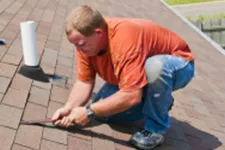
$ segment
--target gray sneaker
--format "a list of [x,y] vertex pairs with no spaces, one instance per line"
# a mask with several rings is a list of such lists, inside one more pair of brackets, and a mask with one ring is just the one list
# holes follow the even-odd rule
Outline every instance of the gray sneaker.
[[131,138],[129,142],[130,144],[139,149],[144,150],[148,150],[152,149],[157,146],[162,144],[164,140],[164,136],[161,134],[154,133],[146,130],[142,130],[142,131],[134,133]]

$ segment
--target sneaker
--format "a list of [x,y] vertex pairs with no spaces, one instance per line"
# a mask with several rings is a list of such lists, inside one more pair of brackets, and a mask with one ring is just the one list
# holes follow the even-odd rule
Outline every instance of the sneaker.
[[132,136],[129,142],[130,144],[139,149],[144,150],[148,150],[152,149],[157,146],[162,144],[164,140],[164,136],[161,134],[154,133],[146,130],[141,130],[143,131],[137,132],[134,134]]

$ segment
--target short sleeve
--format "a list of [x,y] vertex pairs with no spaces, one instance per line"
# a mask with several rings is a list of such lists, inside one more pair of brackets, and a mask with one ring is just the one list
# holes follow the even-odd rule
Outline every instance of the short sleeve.
[[83,81],[89,81],[95,79],[96,73],[96,72],[91,62],[91,59],[86,56],[80,52],[76,50],[75,49],[76,59],[76,67],[77,79]]

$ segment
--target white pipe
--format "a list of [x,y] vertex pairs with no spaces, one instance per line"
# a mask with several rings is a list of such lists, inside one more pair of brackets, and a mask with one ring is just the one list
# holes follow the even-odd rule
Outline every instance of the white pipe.
[[36,39],[35,26],[35,22],[33,21],[28,21],[20,23],[21,32],[22,44],[24,57],[24,61],[25,65],[33,67],[38,66],[38,54],[36,44]]

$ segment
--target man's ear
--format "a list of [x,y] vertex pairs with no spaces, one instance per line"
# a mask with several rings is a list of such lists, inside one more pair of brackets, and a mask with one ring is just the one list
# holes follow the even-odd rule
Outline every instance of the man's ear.
[[96,28],[95,31],[96,34],[101,37],[103,34],[103,29],[99,28]]

